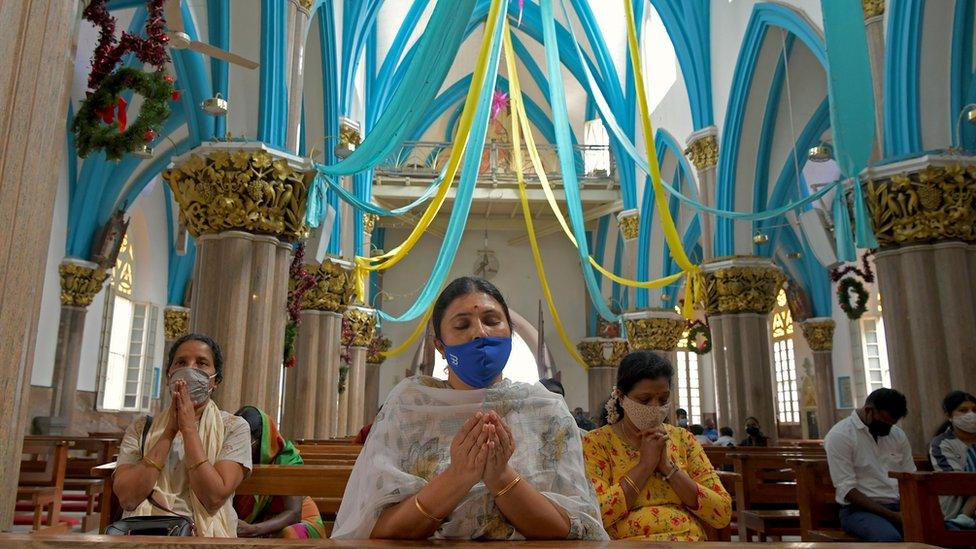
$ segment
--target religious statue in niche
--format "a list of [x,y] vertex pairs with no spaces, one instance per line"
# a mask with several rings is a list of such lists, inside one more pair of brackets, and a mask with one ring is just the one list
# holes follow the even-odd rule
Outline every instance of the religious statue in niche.
[[808,305],[808,299],[806,293],[796,284],[788,283],[785,288],[788,304],[794,321],[798,322],[802,322],[810,318],[810,308]]
[[100,238],[95,241],[92,251],[92,261],[97,264],[103,269],[109,270],[115,266],[121,247],[123,239],[127,231],[129,220],[124,218],[124,207],[121,207],[113,214],[102,228]]

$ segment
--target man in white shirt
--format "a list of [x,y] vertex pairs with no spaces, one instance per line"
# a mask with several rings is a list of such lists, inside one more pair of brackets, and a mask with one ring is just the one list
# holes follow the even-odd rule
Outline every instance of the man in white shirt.
[[826,436],[824,442],[831,478],[836,490],[836,501],[842,505],[840,516],[842,528],[848,533],[865,541],[876,542],[902,542],[898,482],[888,477],[889,471],[916,471],[910,445],[904,431],[893,425],[908,414],[905,396],[892,389],[883,388],[870,393],[863,407],[854,411],[850,417],[837,423]]

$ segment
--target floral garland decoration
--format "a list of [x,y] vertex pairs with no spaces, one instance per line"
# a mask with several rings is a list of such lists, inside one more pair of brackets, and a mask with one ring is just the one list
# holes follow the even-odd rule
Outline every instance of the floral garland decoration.
[[[699,320],[696,320],[689,323],[688,328],[686,349],[698,355],[703,355],[709,353],[712,349],[712,333],[708,324]],[[699,336],[704,337],[701,344],[698,343]]]
[[[876,280],[868,259],[874,252],[866,252],[862,258],[862,267],[852,266],[831,269],[830,274],[831,281],[838,284],[837,291],[838,301],[841,308],[850,320],[858,320],[867,310],[867,303],[870,295],[865,288],[864,283],[872,283]],[[856,296],[856,302],[852,304],[851,299],[852,291]]]
[[[84,18],[99,28],[99,41],[93,54],[88,82],[89,92],[73,121],[72,130],[75,134],[78,155],[83,158],[96,150],[104,150],[108,159],[119,160],[126,153],[138,150],[154,139],[161,125],[170,115],[169,100],[178,101],[181,93],[173,88],[173,78],[164,74],[165,63],[170,60],[165,47],[170,38],[164,33],[163,0],[149,0],[147,4],[146,39],[123,31],[120,41],[115,36],[116,20],[106,8],[107,0],[93,0],[83,11]],[[126,118],[127,101],[120,95],[129,88],[145,98],[140,113],[134,124],[128,126]],[[148,73],[131,67],[116,69],[125,54],[132,52],[140,62],[154,66],[156,72]]]
[[370,364],[380,364],[385,361],[386,356],[382,355],[392,347],[392,341],[379,333],[376,333],[374,337],[370,342],[367,352],[366,362]]
[[302,242],[297,248],[289,270],[289,288],[287,300],[287,309],[288,321],[285,328],[284,356],[283,357],[284,367],[289,368],[294,367],[297,361],[296,352],[296,343],[299,326],[301,322],[301,306],[304,295],[318,282],[318,277],[307,272],[304,265],[305,246]]

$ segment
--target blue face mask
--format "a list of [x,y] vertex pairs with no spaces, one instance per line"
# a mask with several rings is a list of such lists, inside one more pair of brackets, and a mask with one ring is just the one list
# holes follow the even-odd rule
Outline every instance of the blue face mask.
[[481,337],[460,345],[444,345],[444,354],[449,367],[464,383],[472,387],[479,389],[488,387],[501,373],[506,364],[512,349],[512,337]]

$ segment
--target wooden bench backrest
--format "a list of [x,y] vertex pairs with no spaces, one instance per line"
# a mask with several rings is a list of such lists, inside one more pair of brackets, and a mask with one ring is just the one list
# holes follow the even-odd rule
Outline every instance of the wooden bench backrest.
[[295,445],[301,455],[358,455],[362,449],[362,445],[352,445],[347,444],[343,445]]
[[[30,457],[22,462],[18,484],[34,486],[53,486],[59,489],[63,487],[66,471],[68,451],[71,443],[66,441],[36,442],[24,442],[22,454]],[[37,466],[41,463],[45,464],[39,471]]]
[[835,499],[835,489],[830,476],[827,461],[823,459],[797,459],[788,461],[788,465],[795,471],[797,486],[797,498],[800,515],[801,539],[808,539],[807,535],[811,530],[834,529],[839,529],[839,505]]
[[705,452],[713,466],[717,469],[731,469],[735,463],[731,454],[772,455],[781,455],[821,457],[825,456],[823,448],[787,447],[781,447],[704,447]]
[[243,481],[236,491],[236,495],[307,496],[312,498],[322,515],[333,515],[337,512],[352,470],[351,465],[307,465],[295,466],[262,465],[254,467],[251,475]]
[[971,496],[976,494],[976,473],[960,472],[917,472],[915,473],[890,473],[889,477],[898,479],[905,541],[925,543],[945,547],[976,547],[976,531],[946,531],[943,514],[939,502],[939,496]]
[[729,455],[734,461],[735,472],[742,476],[742,493],[736,495],[740,509],[753,509],[757,505],[764,506],[775,505],[779,508],[788,508],[796,505],[796,491],[795,474],[788,468],[787,459],[800,456],[796,454],[770,454],[737,453]]

